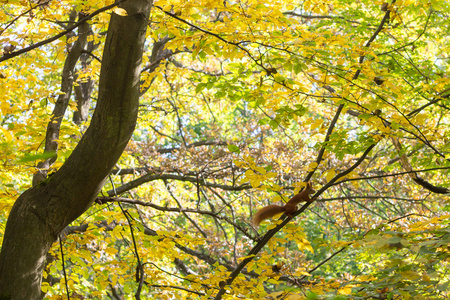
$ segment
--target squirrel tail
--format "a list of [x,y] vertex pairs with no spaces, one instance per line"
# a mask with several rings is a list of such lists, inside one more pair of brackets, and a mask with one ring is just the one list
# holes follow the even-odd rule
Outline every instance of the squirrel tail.
[[273,217],[278,214],[285,212],[285,207],[283,206],[276,205],[272,204],[274,205],[269,205],[262,208],[256,212],[252,219],[252,223],[256,226],[258,226],[262,221]]

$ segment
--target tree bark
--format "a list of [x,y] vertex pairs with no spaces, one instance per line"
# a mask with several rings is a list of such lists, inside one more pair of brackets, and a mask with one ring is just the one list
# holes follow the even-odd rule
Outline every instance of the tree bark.
[[137,118],[138,108],[140,67],[144,46],[146,29],[152,2],[151,0],[127,0],[119,6],[127,11],[127,16],[122,16],[112,13],[103,54],[97,105],[90,125],[82,139],[64,164],[55,174],[38,185],[24,192],[15,202],[8,219],[0,255],[0,300],[32,300],[40,298],[42,275],[46,255],[52,244],[63,229],[78,217],[90,206],[102,187],[105,180],[126,146],[133,132]]

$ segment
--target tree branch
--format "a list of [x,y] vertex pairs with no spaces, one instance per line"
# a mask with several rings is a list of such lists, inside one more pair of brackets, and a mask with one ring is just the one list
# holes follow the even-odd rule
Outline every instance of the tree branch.
[[0,62],[5,61],[12,58],[22,54],[30,51],[44,45],[52,42],[72,31],[79,26],[87,21],[91,19],[95,16],[116,6],[127,0],[119,0],[112,4],[99,9],[78,21],[78,22],[71,26],[67,29],[60,33],[52,37],[24,48],[10,53],[5,54],[0,58]]
[[[217,300],[221,299],[223,294],[225,293],[225,287],[230,285],[248,263],[252,261],[256,256],[259,252],[276,233],[282,229],[291,219],[284,215],[279,219],[284,220],[273,229],[269,230],[249,252],[247,256],[241,262],[233,271],[225,282],[224,281],[220,290],[214,299]],[[376,144],[371,144],[366,150],[353,166],[352,166],[345,171],[337,175],[326,185],[322,187],[319,191],[315,193],[312,199],[314,199],[321,195],[324,191],[340,178],[348,174],[361,164]],[[293,218],[294,217],[300,214],[308,207],[314,202],[308,202],[293,214]]]
[[[181,175],[169,174],[146,174],[136,179],[116,188],[117,194],[119,195],[140,185],[144,183],[157,180],[175,180],[194,183],[195,185],[197,182],[197,178],[192,176]],[[199,179],[198,181],[201,185],[209,187],[218,188],[223,190],[232,191],[239,191],[248,189],[252,188],[250,184],[242,184],[238,186],[220,184],[210,183],[203,179]],[[114,196],[114,191],[110,190],[106,192],[110,196]]]

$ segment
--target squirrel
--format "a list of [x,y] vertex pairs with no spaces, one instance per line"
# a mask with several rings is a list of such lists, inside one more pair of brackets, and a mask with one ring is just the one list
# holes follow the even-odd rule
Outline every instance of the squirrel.
[[289,218],[292,218],[292,214],[297,211],[297,206],[300,202],[304,201],[311,202],[315,200],[309,197],[309,194],[314,193],[314,191],[310,182],[308,182],[305,188],[300,192],[291,198],[284,206],[276,205],[275,204],[266,206],[262,208],[256,212],[252,219],[252,223],[257,226],[264,220],[271,218],[276,215],[281,213],[285,213]]

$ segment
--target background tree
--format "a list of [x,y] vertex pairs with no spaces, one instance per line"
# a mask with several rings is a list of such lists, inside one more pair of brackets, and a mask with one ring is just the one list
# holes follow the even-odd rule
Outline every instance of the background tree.
[[[0,11],[2,53],[0,70],[2,150],[1,213],[3,242],[0,258],[0,295],[7,299],[37,299],[42,288],[42,297],[58,300],[62,297],[98,299],[150,298],[161,299],[262,299],[279,297],[289,299],[318,298],[439,298],[448,295],[448,241],[449,145],[448,12],[448,4],[441,0],[418,3],[408,0],[385,3],[381,1],[246,1],[230,2],[202,1],[159,1],[151,3],[127,0],[121,3],[86,1],[9,1]],[[250,217],[260,206],[286,201],[310,180],[317,191],[315,203],[303,205],[292,220],[267,221],[258,229],[249,224]],[[144,26],[150,27],[144,44]],[[140,114],[134,130],[137,108]]]

